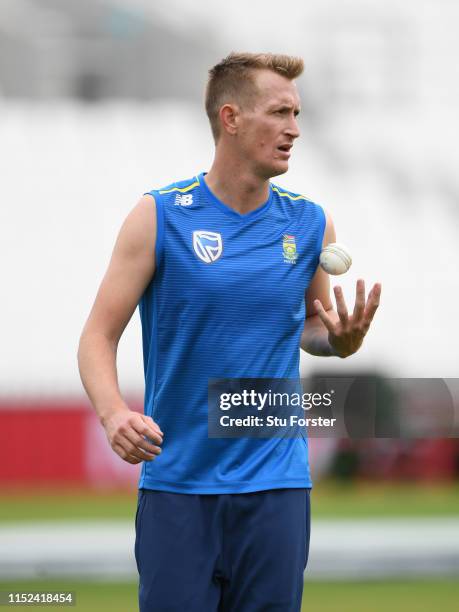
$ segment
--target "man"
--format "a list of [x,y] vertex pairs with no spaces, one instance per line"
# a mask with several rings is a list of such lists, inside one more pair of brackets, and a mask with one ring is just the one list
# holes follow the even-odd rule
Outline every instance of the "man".
[[[306,439],[213,439],[208,436],[207,405],[208,381],[212,378],[299,378],[299,346],[313,355],[348,357],[359,349],[378,305],[381,286],[375,284],[366,301],[364,283],[358,280],[354,313],[348,314],[340,287],[335,288],[337,312],[331,306],[328,275],[317,266],[321,247],[336,240],[332,221],[317,204],[269,183],[270,178],[287,172],[292,147],[299,134],[297,118],[301,106],[294,80],[303,72],[303,60],[278,54],[231,54],[210,71],[205,105],[216,144],[215,158],[210,171],[144,195],[123,223],[112,257],[81,338],[78,358],[82,380],[115,452],[128,463],[143,463],[136,520],[136,558],[140,575],[139,601],[141,611],[251,612],[273,610],[285,612],[299,611],[309,544],[309,491],[311,487]],[[116,351],[120,336],[140,301],[146,388],[144,416],[130,410],[119,392],[116,368]]]

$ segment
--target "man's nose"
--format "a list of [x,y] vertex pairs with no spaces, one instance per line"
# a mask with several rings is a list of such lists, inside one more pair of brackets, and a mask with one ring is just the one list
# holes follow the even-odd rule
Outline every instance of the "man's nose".
[[296,117],[292,117],[287,127],[286,132],[291,138],[297,138],[300,136],[300,132],[298,124]]

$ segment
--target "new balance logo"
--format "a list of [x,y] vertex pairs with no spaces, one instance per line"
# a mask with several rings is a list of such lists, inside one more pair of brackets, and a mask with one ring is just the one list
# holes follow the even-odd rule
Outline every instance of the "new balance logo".
[[175,200],[175,205],[186,206],[190,206],[193,202],[193,195],[191,194],[180,194],[180,193],[176,195]]

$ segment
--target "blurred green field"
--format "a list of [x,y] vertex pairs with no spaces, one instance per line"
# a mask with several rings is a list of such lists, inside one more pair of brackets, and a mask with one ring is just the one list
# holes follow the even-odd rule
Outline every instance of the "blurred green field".
[[[320,482],[314,487],[311,498],[314,518],[341,518],[390,517],[459,516],[459,485],[432,485],[365,483],[348,485],[331,482]],[[107,520],[132,519],[135,513],[136,503],[136,491],[117,493],[101,493],[65,490],[61,492],[50,491],[32,492],[28,491],[7,493],[3,492],[0,496],[0,522],[44,520],[44,521],[102,519]]]
[[[302,612],[387,612],[388,608],[392,612],[456,612],[459,598],[459,582],[452,580],[425,580],[421,581],[315,582],[306,581],[303,599]],[[77,604],[73,607],[55,606],[47,609],[67,609],[82,612],[137,612],[137,584],[109,582],[99,583],[87,583],[71,581],[29,582],[0,583],[0,590],[27,591],[75,591]],[[18,610],[31,609],[26,606],[13,606]],[[34,607],[42,609],[43,605]]]
[[[313,518],[347,519],[400,517],[459,516],[459,485],[428,485],[373,483],[342,484],[329,481],[318,483],[312,493]],[[459,599],[459,581],[451,579],[424,580],[342,582],[306,581],[302,612],[388,612],[433,612],[456,612]],[[112,493],[64,490],[58,493],[54,491],[18,491],[0,494],[0,522],[35,521],[134,520],[136,505],[136,491]],[[132,582],[84,582],[71,580],[64,581],[31,581],[0,584],[0,590],[33,591],[76,591],[78,604],[73,608],[81,612],[129,612],[137,610],[137,584]],[[14,606],[21,611],[25,606]],[[52,609],[64,609],[61,605]]]

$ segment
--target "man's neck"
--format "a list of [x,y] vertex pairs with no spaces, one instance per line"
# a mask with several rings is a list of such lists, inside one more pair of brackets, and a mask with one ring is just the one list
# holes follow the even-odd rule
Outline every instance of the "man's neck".
[[255,176],[247,167],[247,165],[238,160],[235,164],[228,160],[219,159],[216,157],[209,172],[205,175],[204,179],[208,187],[217,198],[240,214],[247,214],[263,205],[268,200],[269,194],[269,180]]

